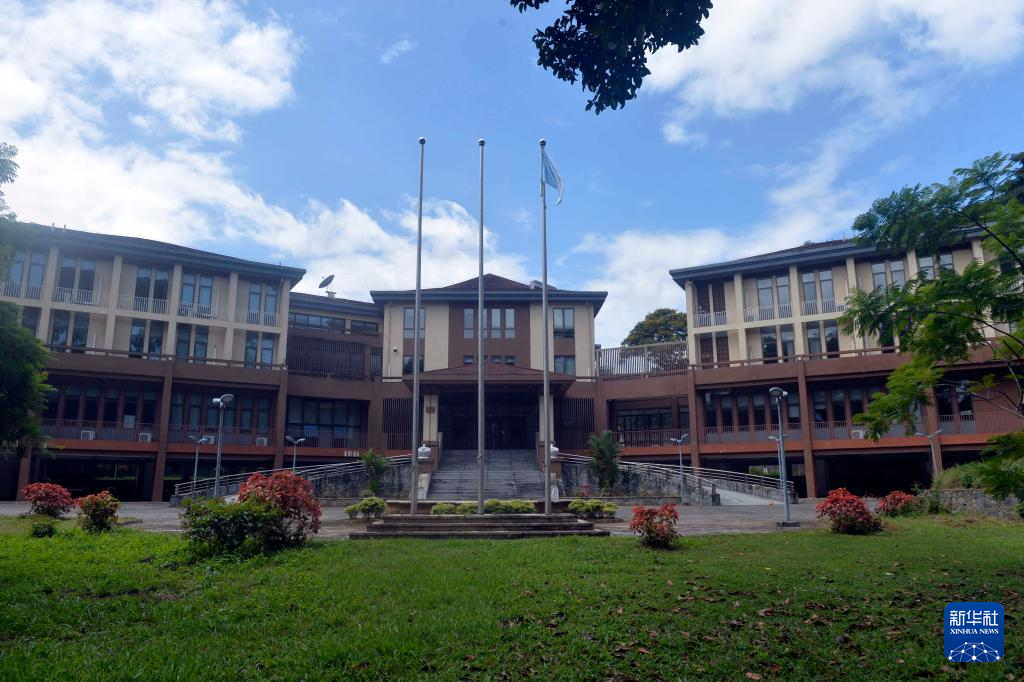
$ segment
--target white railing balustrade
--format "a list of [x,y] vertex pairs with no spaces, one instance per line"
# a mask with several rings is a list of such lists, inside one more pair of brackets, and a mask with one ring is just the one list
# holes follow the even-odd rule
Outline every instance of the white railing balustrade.
[[8,280],[4,280],[0,286],[0,295],[5,297],[16,298],[20,297],[21,293],[21,287],[20,283]]
[[235,322],[244,324],[270,326],[277,326],[277,322],[278,318],[275,312],[256,311],[245,309],[236,309]]
[[763,307],[746,308],[744,312],[744,318],[747,322],[771,320],[775,319],[775,306],[765,306]]
[[687,346],[685,342],[670,342],[666,343],[598,349],[596,353],[596,365],[599,376],[617,376],[638,375],[682,371],[688,368]]
[[712,312],[697,312],[694,316],[694,327],[704,327],[722,325],[728,324],[732,319],[733,315],[733,311],[716,311]]
[[138,312],[150,312],[158,314],[166,314],[167,310],[167,301],[162,299],[152,299],[145,297],[140,297],[127,294],[121,294],[118,298],[118,310]]
[[54,288],[52,299],[54,302],[68,304],[88,306],[103,306],[105,302],[105,298],[101,292],[90,290],[77,289],[61,287]]
[[212,305],[189,303],[180,303],[178,309],[178,315],[182,317],[201,319],[219,319],[218,311],[216,307]]

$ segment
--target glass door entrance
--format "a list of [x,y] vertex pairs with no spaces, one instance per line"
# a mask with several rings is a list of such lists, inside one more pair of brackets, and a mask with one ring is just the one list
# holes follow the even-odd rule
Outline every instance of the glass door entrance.
[[[485,448],[490,449],[532,449],[535,445],[536,433],[538,429],[538,400],[532,392],[509,393],[487,392],[485,406]],[[444,435],[444,446],[449,449],[475,449],[477,445],[477,397],[474,392],[441,394],[439,401],[439,429]]]

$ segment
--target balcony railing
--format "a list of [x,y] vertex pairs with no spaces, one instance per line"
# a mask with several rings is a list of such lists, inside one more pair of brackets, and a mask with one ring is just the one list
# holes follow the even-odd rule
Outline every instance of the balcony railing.
[[734,317],[734,311],[726,311],[700,312],[694,314],[693,319],[694,327],[706,327],[711,326],[724,325],[732,322]]
[[389,432],[384,434],[385,438],[385,447],[389,450],[411,450],[411,433]]
[[30,285],[22,286],[19,282],[15,282],[8,280],[0,282],[0,296],[14,298],[24,297],[30,299],[37,300],[41,298],[41,286],[37,285]]
[[[845,421],[815,421],[813,435],[814,440],[868,440],[867,428],[859,423]],[[903,438],[909,435],[904,425],[895,423],[881,438]]]
[[274,312],[253,311],[246,309],[236,309],[235,322],[244,324],[270,326],[277,326],[278,322],[278,315]]
[[[360,449],[365,447],[367,438],[365,432],[347,429],[342,431],[330,429],[290,429],[288,435],[295,439],[306,439],[297,447],[302,448]],[[286,444],[287,449],[293,446]]]
[[[274,447],[274,429],[256,427],[246,428],[225,426],[221,431],[221,439],[222,445],[236,445],[256,447]],[[168,442],[185,443],[191,442],[189,436],[197,438],[207,437],[212,439],[211,445],[215,444],[217,433],[217,425],[204,427],[185,425],[170,425],[168,432]]]
[[105,297],[101,292],[90,290],[58,287],[53,290],[52,301],[59,303],[89,306],[105,306]]
[[[768,442],[778,434],[778,426],[769,424],[755,425],[737,426],[705,427],[704,434],[704,442],[711,444],[739,443],[754,442]],[[799,425],[789,424],[785,431],[785,439],[790,440],[800,439],[802,435]]]
[[626,376],[685,371],[688,366],[687,347],[685,343],[672,342],[666,343],[600,349],[596,350],[596,365],[599,376]]
[[211,320],[217,320],[221,319],[217,307],[212,305],[189,303],[179,303],[177,314],[181,317]]
[[1024,419],[1016,415],[1000,411],[969,414],[951,415],[939,415],[939,424],[943,435],[971,434],[978,433],[987,434],[1012,432],[1024,429]]
[[744,308],[744,320],[747,322],[773,320],[776,316],[774,306],[766,306],[762,307]]
[[[677,444],[670,442],[672,438],[678,439],[689,435],[689,429],[680,429],[634,430],[626,431],[617,431],[614,435],[615,439],[625,448],[652,447],[677,447]],[[688,441],[684,441],[683,445],[688,445]]]
[[845,302],[832,298],[828,299],[803,301],[803,309],[804,315],[828,314],[845,312],[847,306]]
[[156,442],[155,424],[127,424],[123,422],[75,420],[65,419],[42,419],[42,431],[49,437],[62,440],[86,440]]
[[158,314],[166,314],[168,309],[168,301],[161,299],[153,299],[145,297],[140,297],[127,294],[121,294],[118,298],[118,309],[123,311],[144,312],[150,312]]
[[179,357],[174,355],[140,352],[127,350],[104,349],[88,347],[71,347],[49,344],[44,344],[52,353],[73,353],[106,357],[141,359],[196,365],[204,365],[214,367],[240,367],[260,369],[281,370],[287,366],[281,364],[252,362],[243,360],[231,360],[208,357]]

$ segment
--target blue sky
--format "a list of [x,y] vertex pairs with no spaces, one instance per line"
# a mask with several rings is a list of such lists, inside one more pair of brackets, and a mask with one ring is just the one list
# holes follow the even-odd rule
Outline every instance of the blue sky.
[[684,303],[667,268],[741,256],[840,235],[873,198],[906,184],[942,180],[951,169],[990,152],[1024,150],[1020,113],[1024,99],[1024,0],[991,0],[977,5],[949,0],[865,0],[838,4],[809,0],[735,0],[715,8],[696,49],[658,52],[639,98],[619,111],[585,112],[586,94],[539,69],[530,36],[554,17],[561,4],[521,15],[505,2],[202,3],[190,0],[122,5],[108,0],[38,4],[0,0],[0,78],[7,101],[0,112],[0,139],[19,145],[22,173],[7,198],[22,219],[160,239],[237,255],[308,267],[310,274],[298,288],[309,291],[321,275],[335,273],[340,294],[366,300],[368,289],[412,287],[418,136],[427,136],[425,284],[440,285],[475,275],[479,137],[486,138],[487,270],[522,280],[539,276],[538,138],[544,137],[568,187],[564,203],[549,212],[552,283],[562,287],[608,289],[609,301],[598,319],[599,342],[616,345],[636,320],[655,307]]

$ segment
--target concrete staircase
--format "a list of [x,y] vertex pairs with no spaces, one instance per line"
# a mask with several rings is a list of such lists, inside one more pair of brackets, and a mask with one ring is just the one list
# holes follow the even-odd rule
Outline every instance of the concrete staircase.
[[552,537],[573,535],[596,536],[605,536],[609,534],[608,530],[595,529],[592,523],[580,520],[571,514],[496,514],[479,516],[438,515],[390,515],[370,523],[365,531],[351,533],[351,539],[369,539],[402,537],[411,538],[440,539],[460,538],[465,539],[517,539],[535,537]]
[[[543,475],[536,463],[534,451],[530,450],[488,450],[485,459],[485,499],[520,499],[537,500],[544,498]],[[469,501],[476,500],[478,487],[477,454],[476,450],[444,450],[439,470],[432,474],[427,496],[428,500]]]

